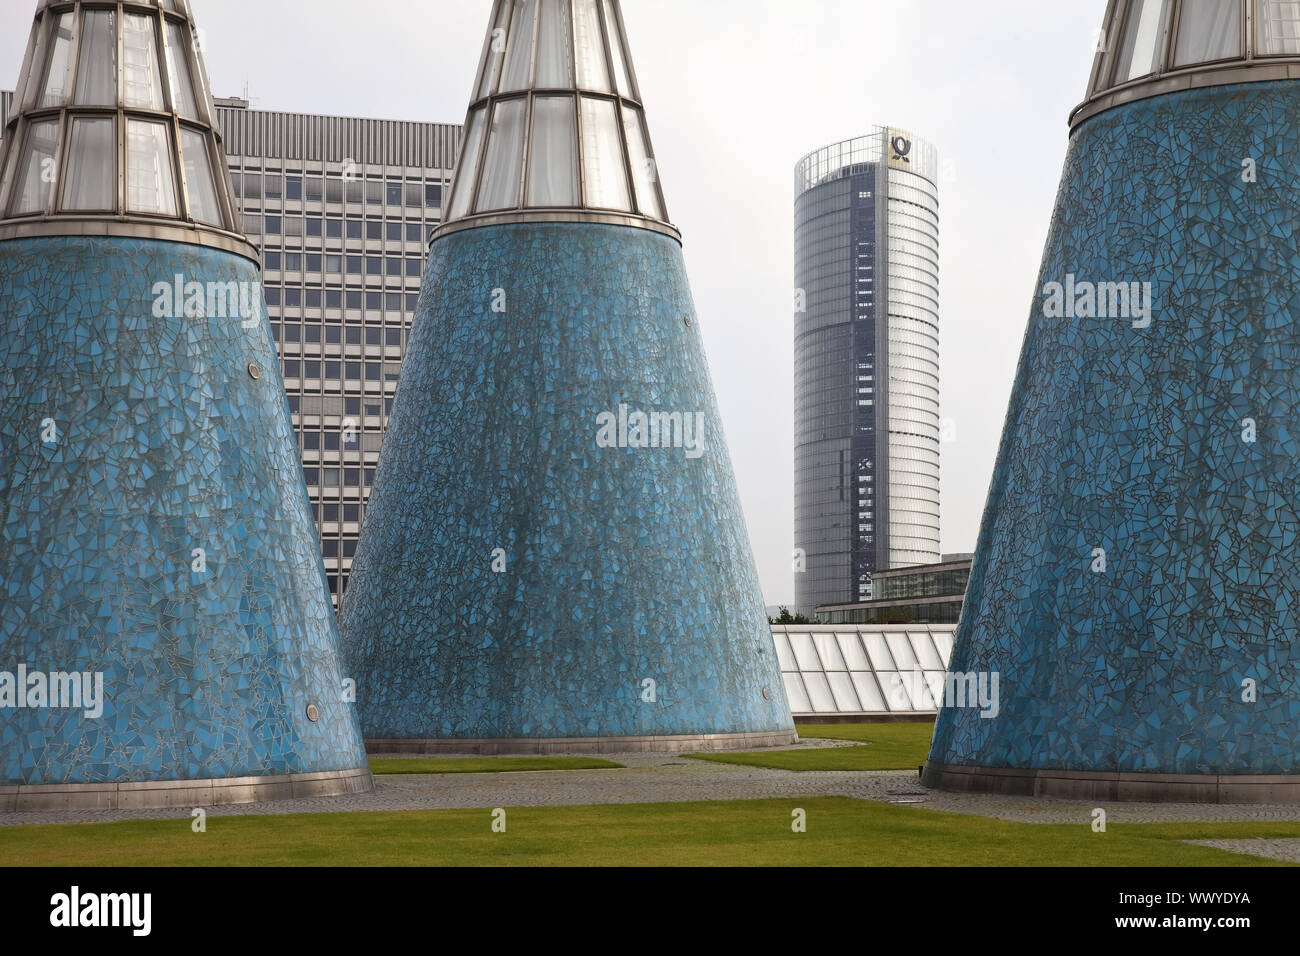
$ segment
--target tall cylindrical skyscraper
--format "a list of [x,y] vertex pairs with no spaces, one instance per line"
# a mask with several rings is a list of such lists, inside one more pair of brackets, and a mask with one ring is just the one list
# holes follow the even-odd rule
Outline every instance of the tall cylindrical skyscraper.
[[872,576],[878,571],[939,561],[939,383],[937,154],[933,147],[903,130],[879,127],[867,136],[831,145],[803,157],[795,174],[795,546],[806,558],[796,576],[796,604],[800,610],[872,599]]

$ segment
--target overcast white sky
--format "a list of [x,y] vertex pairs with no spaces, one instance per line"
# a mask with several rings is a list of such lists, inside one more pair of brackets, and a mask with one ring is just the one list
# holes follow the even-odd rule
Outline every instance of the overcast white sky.
[[[954,177],[941,185],[943,415],[956,421],[956,441],[943,446],[942,548],[946,553],[973,551],[1067,142],[1066,118],[1083,95],[1106,0],[623,0],[624,12],[671,217],[682,230],[689,272],[767,604],[792,602],[792,167],[801,155],[879,124],[905,127],[936,144]],[[205,37],[207,66],[216,95],[250,95],[257,109],[462,123],[491,0],[191,0]],[[14,88],[35,0],[0,0],[0,88]]]

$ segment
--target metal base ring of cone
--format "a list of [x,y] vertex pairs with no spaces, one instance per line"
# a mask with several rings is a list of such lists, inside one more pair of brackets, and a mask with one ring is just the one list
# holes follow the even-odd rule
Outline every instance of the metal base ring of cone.
[[0,787],[0,812],[71,810],[123,810],[232,805],[311,797],[334,796],[370,792],[374,786],[369,769],[198,780],[156,781],[91,784],[68,784]]
[[1300,804],[1300,775],[1188,774],[1117,772],[1087,772],[1050,769],[992,768],[926,763],[920,780],[925,787],[947,791],[1112,802],[1219,804]]
[[798,743],[798,733],[785,731],[750,733],[564,738],[370,739],[365,741],[367,752],[373,754],[539,755],[560,754],[605,754],[647,752],[674,753],[693,751],[720,751],[782,747]]

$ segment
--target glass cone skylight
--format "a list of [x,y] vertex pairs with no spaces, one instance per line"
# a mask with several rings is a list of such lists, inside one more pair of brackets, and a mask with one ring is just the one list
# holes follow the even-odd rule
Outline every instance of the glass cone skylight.
[[496,0],[474,89],[446,222],[506,214],[526,214],[515,218],[557,218],[554,213],[622,215],[667,224],[667,214],[617,0]]
[[1296,0],[1109,0],[1086,102],[1075,114],[1075,123],[1111,106],[1171,90],[1250,81],[1289,78],[1288,62],[1300,62],[1300,2]]
[[235,223],[230,188],[204,69],[185,0],[134,0],[114,5],[48,0],[37,11],[5,136],[5,151],[0,161],[0,222],[92,220],[156,223],[160,220],[230,233]]

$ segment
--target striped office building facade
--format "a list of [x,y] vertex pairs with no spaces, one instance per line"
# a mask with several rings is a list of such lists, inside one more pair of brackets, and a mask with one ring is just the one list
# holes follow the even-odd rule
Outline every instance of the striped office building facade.
[[261,249],[265,292],[310,495],[315,511],[329,583],[336,606],[345,589],[400,372],[402,358],[418,299],[428,237],[441,220],[444,199],[449,191],[460,126],[252,110],[242,99],[217,99],[217,113],[245,233]]

